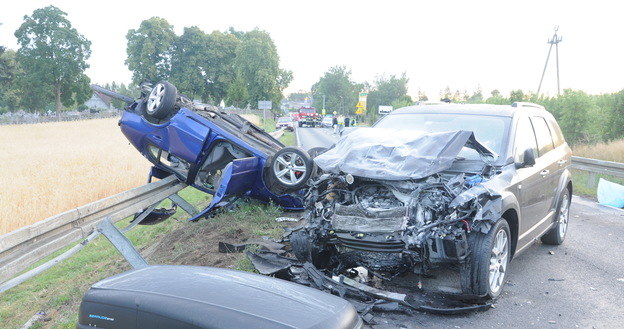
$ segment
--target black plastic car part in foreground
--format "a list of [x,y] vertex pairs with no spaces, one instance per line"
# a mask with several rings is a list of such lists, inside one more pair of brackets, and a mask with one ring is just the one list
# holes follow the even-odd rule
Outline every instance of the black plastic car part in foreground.
[[361,328],[362,323],[355,310],[347,301],[323,292],[286,281],[249,273],[218,268],[185,266],[149,266],[144,268],[123,273],[94,284],[84,296],[80,309],[78,329],[98,327],[111,329],[120,328],[128,329],[133,328],[285,328]]

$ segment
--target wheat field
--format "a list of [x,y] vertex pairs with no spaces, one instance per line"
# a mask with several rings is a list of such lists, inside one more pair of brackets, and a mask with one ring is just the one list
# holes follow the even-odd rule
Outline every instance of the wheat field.
[[594,144],[587,144],[577,145],[573,147],[573,155],[583,157],[592,158],[609,161],[619,162],[624,163],[624,139],[607,142],[601,142]]
[[116,118],[67,122],[60,122],[26,125],[0,126],[0,220],[0,235],[90,202],[145,184],[150,164],[129,143],[118,127]]

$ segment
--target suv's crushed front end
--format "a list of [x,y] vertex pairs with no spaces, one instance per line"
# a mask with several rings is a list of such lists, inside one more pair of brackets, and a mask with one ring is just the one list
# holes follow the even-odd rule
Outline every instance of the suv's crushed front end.
[[358,130],[343,139],[333,148],[314,159],[316,163],[326,173],[311,182],[306,201],[308,223],[302,231],[294,233],[293,250],[299,259],[312,261],[315,265],[339,272],[362,267],[382,278],[391,278],[406,272],[425,274],[438,263],[462,264],[470,252],[468,235],[474,230],[486,233],[500,217],[502,201],[498,192],[510,176],[484,162],[455,164],[457,155],[464,146],[475,149],[486,158],[496,156],[488,148],[477,142],[471,132],[462,131],[422,135],[413,132]]

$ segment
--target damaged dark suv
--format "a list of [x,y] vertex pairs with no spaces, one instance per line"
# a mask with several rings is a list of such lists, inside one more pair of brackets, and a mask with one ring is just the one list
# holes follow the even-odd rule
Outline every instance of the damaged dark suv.
[[362,269],[385,282],[400,275],[412,273],[422,276],[437,268],[444,267],[457,270],[462,294],[482,298],[496,298],[501,292],[510,260],[540,238],[543,243],[557,245],[562,243],[566,235],[572,190],[571,176],[568,168],[571,152],[554,117],[541,106],[529,103],[515,103],[510,106],[453,104],[408,107],[397,110],[384,117],[372,129],[359,129],[346,136],[331,148],[314,159],[323,174],[311,179],[306,197],[307,223],[304,228],[291,234],[292,249],[299,260],[310,261],[318,267],[335,274],[353,274]]

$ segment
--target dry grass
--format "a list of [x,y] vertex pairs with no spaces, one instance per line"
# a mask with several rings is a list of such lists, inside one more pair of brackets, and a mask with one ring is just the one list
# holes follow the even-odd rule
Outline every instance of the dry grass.
[[618,162],[624,162],[624,139],[606,143],[602,142],[601,143],[593,144],[576,145],[573,149],[573,154],[576,156],[599,159],[602,160]]
[[118,127],[116,118],[106,119],[10,126],[0,126],[0,185],[2,189],[0,193],[0,203],[2,210],[0,217],[0,235],[82,205],[144,184],[150,164],[129,143]]
[[242,114],[241,117],[242,117],[254,124],[258,126],[261,126],[261,121],[260,116],[253,114]]

